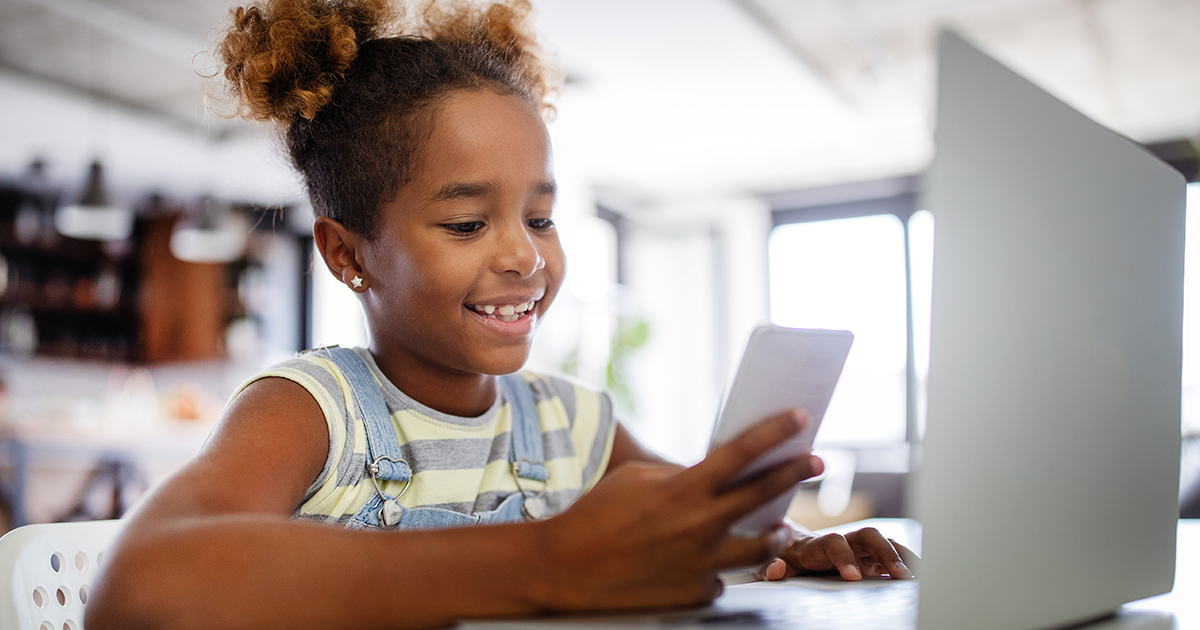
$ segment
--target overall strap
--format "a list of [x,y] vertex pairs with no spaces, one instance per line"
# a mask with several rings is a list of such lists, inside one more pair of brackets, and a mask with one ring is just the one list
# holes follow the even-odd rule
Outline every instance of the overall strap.
[[511,406],[513,425],[511,430],[512,442],[510,457],[517,475],[530,480],[546,481],[550,474],[543,461],[543,443],[539,417],[530,386],[518,373],[500,377],[500,381],[506,396]]
[[336,364],[349,384],[353,394],[357,413],[363,421],[368,452],[368,467],[377,466],[374,476],[380,479],[398,481],[411,481],[412,469],[401,457],[401,451],[386,404],[379,386],[366,362],[354,350],[334,346],[322,349],[321,353]]

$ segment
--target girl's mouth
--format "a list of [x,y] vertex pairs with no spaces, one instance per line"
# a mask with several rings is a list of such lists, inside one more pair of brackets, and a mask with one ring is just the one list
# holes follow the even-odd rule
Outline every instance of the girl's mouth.
[[538,300],[532,300],[527,302],[515,304],[467,305],[467,307],[485,318],[490,318],[505,322],[514,322],[533,310]]

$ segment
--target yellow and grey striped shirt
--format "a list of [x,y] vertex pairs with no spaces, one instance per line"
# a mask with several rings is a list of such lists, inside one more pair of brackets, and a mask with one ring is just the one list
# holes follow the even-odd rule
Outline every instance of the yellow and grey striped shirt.
[[[406,507],[437,507],[467,513],[491,510],[518,487],[509,463],[511,407],[498,390],[496,402],[479,417],[460,417],[438,412],[405,395],[382,375],[368,350],[356,348],[380,385],[404,457],[414,472],[412,483],[399,502]],[[520,374],[530,384],[540,420],[545,462],[551,474],[547,482],[519,480],[525,491],[538,492],[545,488],[547,514],[558,514],[594,485],[604,473],[611,452],[615,427],[610,396],[573,380],[525,371]],[[376,491],[365,470],[367,448],[364,424],[353,410],[353,395],[337,364],[317,353],[306,353],[261,372],[242,385],[237,393],[256,380],[269,377],[286,378],[304,387],[320,405],[329,429],[329,448],[325,464],[293,516],[345,524]],[[395,497],[404,486],[404,482],[380,481],[382,489]]]

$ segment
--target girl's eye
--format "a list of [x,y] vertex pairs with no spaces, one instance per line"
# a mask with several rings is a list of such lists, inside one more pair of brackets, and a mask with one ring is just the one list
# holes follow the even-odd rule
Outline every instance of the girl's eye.
[[537,230],[546,230],[550,228],[554,225],[552,220],[547,218],[538,218],[534,219],[529,219],[526,224],[531,228]]
[[481,221],[474,221],[470,222],[454,223],[443,224],[443,227],[452,233],[466,235],[472,234],[483,228],[483,224]]

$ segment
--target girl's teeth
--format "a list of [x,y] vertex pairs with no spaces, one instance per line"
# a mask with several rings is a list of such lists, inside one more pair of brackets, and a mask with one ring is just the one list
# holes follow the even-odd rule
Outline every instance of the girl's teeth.
[[516,305],[506,305],[496,306],[492,305],[476,306],[472,307],[476,311],[506,322],[514,322],[524,314],[531,311],[534,307],[536,300]]

